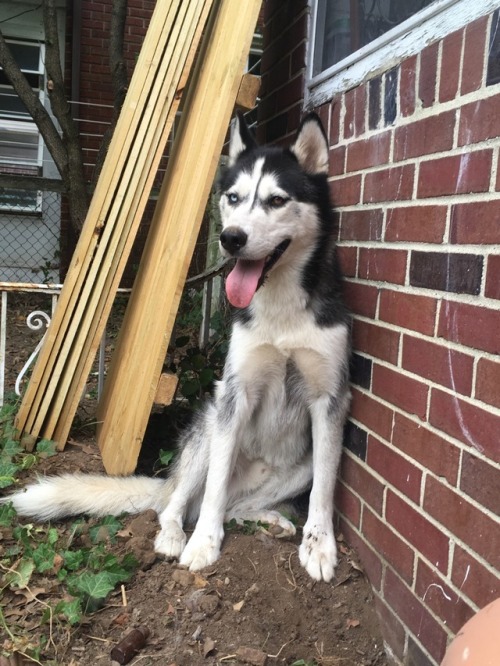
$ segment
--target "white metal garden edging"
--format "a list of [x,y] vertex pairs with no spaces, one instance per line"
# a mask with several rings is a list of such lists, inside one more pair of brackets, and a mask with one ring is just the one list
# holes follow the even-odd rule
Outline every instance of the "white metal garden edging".
[[[35,310],[26,317],[26,326],[35,331],[48,328],[62,288],[60,284],[48,284],[0,282],[0,301],[1,305],[0,316],[0,407],[4,405],[7,356],[8,322],[7,314],[8,310],[8,293],[31,293],[46,294],[51,296],[51,310],[50,315],[42,310]],[[46,331],[24,364],[15,381],[15,393],[21,396],[23,379],[35,360],[43,343]],[[105,357],[106,333],[100,343],[98,358],[98,380],[97,391],[99,399],[102,392],[105,373]],[[130,290],[120,288],[119,293],[128,294]]]

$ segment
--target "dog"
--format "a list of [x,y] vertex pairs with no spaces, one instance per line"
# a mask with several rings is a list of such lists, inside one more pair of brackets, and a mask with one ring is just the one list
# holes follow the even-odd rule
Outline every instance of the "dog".
[[[342,281],[336,250],[334,221],[327,179],[329,158],[327,138],[318,116],[309,113],[303,120],[291,147],[259,146],[240,115],[230,141],[228,166],[221,180],[221,252],[236,263],[226,280],[226,295],[236,311],[222,380],[217,383],[213,400],[198,414],[179,442],[180,452],[167,479],[134,476],[126,478],[79,474],[44,478],[9,497],[19,514],[45,520],[81,513],[96,515],[135,513],[151,508],[158,512],[161,528],[155,540],[156,551],[197,571],[217,561],[224,535],[224,521],[259,521],[275,526],[282,535],[295,535],[295,526],[277,509],[310,489],[308,513],[299,550],[299,561],[313,579],[331,581],[338,558],[333,526],[334,487],[341,455],[343,428],[350,401],[348,370],[350,347],[350,318],[342,298]],[[191,538],[187,541],[183,525],[196,522]]]

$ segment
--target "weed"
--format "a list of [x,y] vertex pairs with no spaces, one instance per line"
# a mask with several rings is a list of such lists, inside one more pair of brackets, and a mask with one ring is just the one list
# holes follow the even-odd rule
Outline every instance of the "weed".
[[[0,657],[18,653],[36,663],[47,663],[46,656],[57,656],[58,649],[71,632],[71,628],[81,622],[85,614],[92,612],[103,606],[107,597],[117,585],[130,579],[138,565],[131,553],[120,557],[108,551],[108,543],[114,543],[117,533],[124,525],[118,517],[108,516],[90,524],[81,519],[73,523],[68,533],[68,527],[38,526],[20,521],[11,503],[0,504],[0,528],[2,535],[0,550],[0,569],[2,573],[0,588],[0,627],[7,638],[0,648]],[[14,419],[18,402],[10,399],[0,411],[0,486],[6,488],[16,483],[19,474],[55,452],[54,443],[46,440],[39,442],[34,453],[24,452],[15,438]],[[19,609],[18,599],[26,599],[24,610],[11,616],[8,610],[13,604]]]

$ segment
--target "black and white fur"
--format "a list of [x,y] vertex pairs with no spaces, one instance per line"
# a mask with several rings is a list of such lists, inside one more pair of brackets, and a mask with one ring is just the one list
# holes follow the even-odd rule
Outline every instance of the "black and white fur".
[[[196,418],[180,442],[181,452],[168,480],[139,477],[122,478],[93,475],[70,475],[43,479],[10,497],[19,513],[45,520],[78,513],[98,515],[156,509],[162,527],[155,540],[156,550],[195,571],[213,563],[219,557],[225,520],[258,520],[280,526],[285,534],[295,534],[294,525],[276,510],[279,506],[310,488],[309,509],[299,553],[301,563],[313,579],[331,581],[338,556],[333,528],[333,496],[341,449],[343,427],[349,403],[348,374],[349,318],[342,301],[328,182],[328,145],[319,119],[313,114],[306,117],[291,148],[258,147],[241,117],[231,140],[229,166],[222,182],[221,212],[223,224],[221,246],[223,254],[237,259],[235,273],[228,277],[227,289],[230,300],[240,307],[235,317],[223,379],[217,385],[214,398]],[[182,525],[196,520],[195,530],[188,542]],[[254,276],[262,270],[257,284]]]

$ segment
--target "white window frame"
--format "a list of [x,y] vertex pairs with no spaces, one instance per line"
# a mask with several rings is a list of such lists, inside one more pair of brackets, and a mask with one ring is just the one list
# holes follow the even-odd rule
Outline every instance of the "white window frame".
[[[36,125],[28,115],[25,120],[15,115],[3,112],[0,107],[0,125],[2,125],[5,131],[11,131],[20,134],[32,135],[36,134],[38,138],[38,144],[36,160],[32,162],[20,160],[11,160],[0,158],[0,166],[5,165],[17,167],[35,167],[39,169],[43,168],[43,152],[44,148],[43,139]],[[13,43],[31,45],[36,45],[39,50],[39,66],[37,70],[23,69],[23,73],[34,74],[42,77],[42,82],[39,91],[39,98],[41,103],[45,104],[44,77],[45,45],[42,43],[18,38],[12,39],[6,38],[7,43]],[[33,204],[28,206],[11,205],[0,200],[0,211],[5,212],[9,211],[13,212],[28,213],[40,213],[42,209],[42,197],[41,192],[33,191]]]
[[313,76],[318,0],[310,0],[311,19],[310,24],[310,40],[307,69],[305,104],[307,108],[314,108],[330,100],[337,94],[348,90],[384,71],[406,58],[419,52],[427,45],[463,27],[470,22],[500,8],[500,0],[438,0],[381,36],[317,75]]

